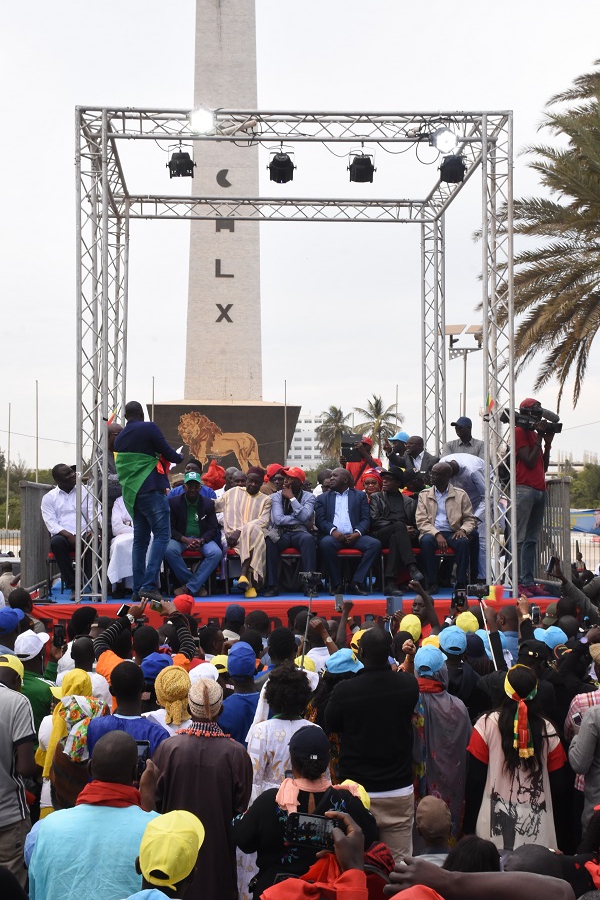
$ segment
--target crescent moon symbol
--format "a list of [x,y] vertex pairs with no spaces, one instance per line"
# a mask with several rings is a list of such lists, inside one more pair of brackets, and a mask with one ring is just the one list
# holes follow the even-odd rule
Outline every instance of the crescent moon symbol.
[[231,182],[227,180],[228,169],[221,169],[217,174],[216,179],[219,185],[224,188],[227,188],[231,186]]

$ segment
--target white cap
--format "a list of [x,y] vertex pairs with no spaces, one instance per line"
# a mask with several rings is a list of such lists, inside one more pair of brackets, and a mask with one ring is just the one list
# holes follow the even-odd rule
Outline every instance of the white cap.
[[192,684],[200,678],[207,678],[217,682],[219,673],[216,667],[209,662],[205,662],[198,665],[191,669],[188,673]]
[[18,636],[15,641],[14,648],[15,655],[20,659],[26,661],[31,660],[38,656],[51,637],[46,632],[36,633],[29,629]]

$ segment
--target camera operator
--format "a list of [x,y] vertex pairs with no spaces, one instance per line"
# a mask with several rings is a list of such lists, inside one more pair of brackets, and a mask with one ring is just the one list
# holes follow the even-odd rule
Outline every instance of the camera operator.
[[519,593],[529,597],[543,595],[545,591],[534,583],[534,571],[538,541],[541,533],[546,502],[546,490],[545,473],[548,468],[552,441],[554,434],[550,422],[543,418],[534,421],[535,415],[532,411],[541,408],[541,403],[533,398],[526,398],[520,405],[520,413],[532,417],[530,428],[515,427],[516,468],[517,549],[519,570]]

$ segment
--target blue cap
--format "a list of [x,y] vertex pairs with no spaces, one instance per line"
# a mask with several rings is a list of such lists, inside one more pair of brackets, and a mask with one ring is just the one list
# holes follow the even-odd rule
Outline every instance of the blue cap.
[[567,643],[568,637],[567,635],[563,630],[556,626],[551,626],[547,629],[539,628],[534,629],[534,636],[536,640],[543,641],[552,651],[556,646]]
[[460,416],[455,422],[451,422],[452,427],[458,426],[459,427],[467,427],[472,428],[472,420],[465,416]]
[[407,442],[411,436],[407,432],[403,431],[398,431],[395,435],[389,438],[390,441],[400,441]]
[[17,629],[19,624],[23,619],[25,614],[20,608],[2,607],[0,610],[0,635],[5,635],[10,634]]
[[426,645],[418,650],[415,656],[414,661],[415,672],[420,676],[431,676],[438,672],[443,666],[447,658],[445,654],[437,648],[431,645]]
[[232,603],[227,606],[225,612],[225,619],[230,622],[239,622],[243,624],[245,620],[246,614],[245,608],[238,604]]
[[442,630],[439,634],[439,642],[441,650],[448,654],[455,655],[460,655],[465,652],[467,645],[467,636],[465,632],[457,626],[454,625]]
[[350,648],[342,648],[329,656],[325,664],[326,671],[332,674],[340,674],[349,672],[356,673],[363,669],[363,664],[355,656],[353,652]]
[[[492,654],[487,634],[485,629],[479,629],[474,633],[480,637],[484,645],[485,650],[488,657],[492,660]],[[507,639],[502,631],[498,631],[497,633],[500,639],[502,650],[508,649],[508,643]]]
[[153,682],[156,678],[161,670],[173,664],[173,660],[169,654],[163,653],[153,652],[143,659],[140,665],[146,682]]
[[251,646],[247,643],[240,640],[235,643],[229,651],[228,658],[228,672],[230,676],[239,678],[254,676],[256,668],[256,656]]

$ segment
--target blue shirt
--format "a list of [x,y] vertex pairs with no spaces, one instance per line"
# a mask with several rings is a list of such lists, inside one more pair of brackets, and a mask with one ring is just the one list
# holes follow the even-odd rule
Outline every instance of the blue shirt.
[[230,734],[232,738],[247,748],[246,737],[254,719],[260,695],[259,691],[245,694],[239,693],[232,694],[223,701],[223,708],[218,720],[218,724],[224,732]]
[[448,488],[443,493],[434,488],[434,495],[437,505],[437,512],[435,517],[434,526],[437,532],[451,532],[452,530],[446,514],[446,502],[448,495]]
[[[153,422],[131,421],[126,426],[116,437],[114,447],[116,453],[127,452],[143,454],[154,457],[163,456],[172,463],[176,464],[182,461],[184,457],[179,454],[168,444],[159,428]],[[139,494],[157,490],[163,492],[170,487],[168,477],[154,469],[145,480],[139,490]]]
[[150,755],[152,756],[162,741],[170,737],[170,733],[159,724],[147,718],[140,716],[131,717],[113,714],[107,716],[97,717],[89,722],[87,734],[87,744],[90,757],[92,756],[95,743],[106,733],[117,730],[127,732],[137,741],[147,740],[150,744]]
[[349,493],[348,489],[341,494],[336,492],[335,503],[335,511],[333,521],[335,528],[344,534],[348,534],[354,531],[349,514]]

